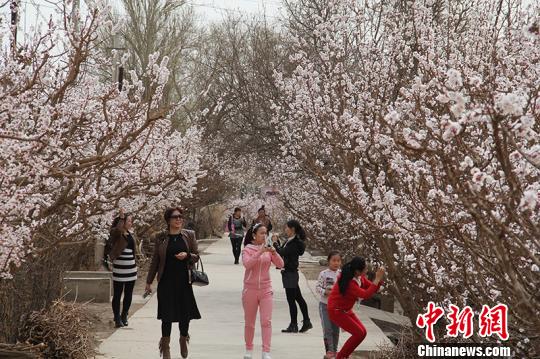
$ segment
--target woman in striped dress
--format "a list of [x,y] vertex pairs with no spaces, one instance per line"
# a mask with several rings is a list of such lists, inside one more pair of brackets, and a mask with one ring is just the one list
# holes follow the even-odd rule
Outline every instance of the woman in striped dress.
[[[112,306],[114,317],[115,327],[119,328],[128,325],[128,313],[132,300],[133,290],[137,276],[137,268],[135,260],[135,255],[137,247],[136,240],[130,231],[133,224],[133,220],[131,215],[125,214],[122,209],[119,216],[114,219],[110,235],[112,248],[109,256],[113,266],[113,295]],[[122,293],[124,294],[122,310],[120,314],[120,300]]]

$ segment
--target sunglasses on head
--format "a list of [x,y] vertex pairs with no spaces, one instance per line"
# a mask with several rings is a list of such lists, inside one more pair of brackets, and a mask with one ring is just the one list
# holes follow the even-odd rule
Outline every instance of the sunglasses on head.
[[173,215],[169,218],[174,219],[183,219],[183,216],[181,215]]

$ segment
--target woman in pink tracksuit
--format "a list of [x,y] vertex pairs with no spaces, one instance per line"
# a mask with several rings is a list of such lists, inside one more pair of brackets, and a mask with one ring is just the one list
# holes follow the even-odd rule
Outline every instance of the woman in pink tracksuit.
[[244,243],[245,247],[242,253],[243,264],[245,268],[244,285],[242,300],[245,317],[245,333],[246,353],[243,359],[252,359],[253,343],[257,310],[259,308],[262,333],[263,350],[262,359],[271,359],[270,355],[271,339],[272,331],[271,322],[273,303],[273,294],[270,275],[269,271],[272,263],[279,268],[284,267],[284,261],[274,248],[266,245],[267,228],[261,224],[255,224],[246,234]]

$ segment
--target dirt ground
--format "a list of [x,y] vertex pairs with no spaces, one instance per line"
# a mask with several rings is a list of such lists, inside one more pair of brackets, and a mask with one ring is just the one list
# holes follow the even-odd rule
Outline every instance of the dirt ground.
[[[115,331],[111,303],[87,303],[87,307],[92,319],[93,330],[95,339],[95,345],[96,351],[101,341],[107,338]],[[150,263],[150,259],[148,259],[143,263],[139,263],[137,280],[134,289],[134,295],[140,295],[144,294],[146,277]],[[199,243],[199,251],[204,254],[204,252],[215,240],[210,241],[206,240]],[[129,318],[145,304],[143,303],[132,303],[129,313]]]
[[[88,303],[87,307],[93,318],[92,322],[95,339],[96,348],[98,347],[100,342],[110,336],[115,331],[114,324],[111,303]],[[148,272],[149,260],[142,265],[140,265],[138,269],[138,277],[134,289],[134,295],[142,295],[144,292],[146,276]],[[129,316],[132,315],[145,304],[142,303],[134,303],[130,306]]]

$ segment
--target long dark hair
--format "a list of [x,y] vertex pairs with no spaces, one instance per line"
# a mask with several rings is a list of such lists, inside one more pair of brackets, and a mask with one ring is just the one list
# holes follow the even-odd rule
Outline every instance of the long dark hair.
[[[113,220],[110,228],[109,235],[109,236],[105,243],[104,252],[103,263],[104,263],[106,267],[108,262],[108,257],[112,249],[113,233],[113,229],[114,231],[122,219],[120,216],[116,216]],[[125,214],[124,215],[124,224],[128,217],[132,217],[132,214],[128,213],[127,213]],[[125,228],[125,227],[120,229],[121,231],[120,233],[123,235]]]
[[260,229],[260,228],[265,227],[262,223],[257,223],[249,228],[244,238],[244,246],[248,246],[247,245],[252,243],[255,237],[255,236]]
[[355,257],[343,266],[342,269],[341,275],[338,281],[339,290],[342,295],[345,295],[347,289],[350,282],[355,276],[356,271],[360,271],[360,272],[364,270],[366,266],[366,260],[362,257]]
[[[118,216],[114,218],[110,228],[110,231],[112,231],[119,223],[121,219],[120,216]],[[128,219],[126,218],[133,216],[129,213],[125,213],[127,214],[124,214],[124,221]]]
[[306,239],[306,235],[305,231],[301,225],[300,225],[299,221],[295,220],[290,220],[286,223],[287,227],[291,228],[295,230],[295,233],[298,238],[303,241]]

